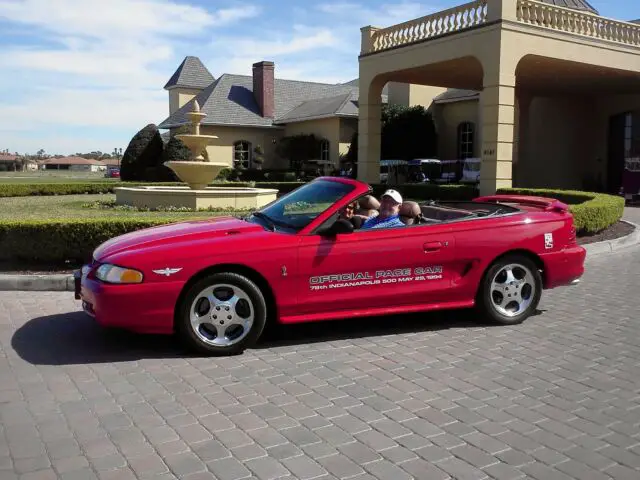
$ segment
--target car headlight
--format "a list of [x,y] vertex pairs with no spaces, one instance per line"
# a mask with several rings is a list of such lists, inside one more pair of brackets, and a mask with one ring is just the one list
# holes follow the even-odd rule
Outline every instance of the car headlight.
[[136,270],[117,266],[109,264],[102,264],[96,271],[95,275],[99,280],[110,283],[122,284],[141,283],[143,279],[143,274]]

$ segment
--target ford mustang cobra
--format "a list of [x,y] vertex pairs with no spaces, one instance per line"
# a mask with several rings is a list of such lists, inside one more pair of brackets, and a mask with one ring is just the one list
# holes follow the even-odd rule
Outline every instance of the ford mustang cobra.
[[[139,230],[109,240],[95,249],[93,257],[76,276],[76,298],[82,301],[82,308],[102,326],[119,327],[142,333],[177,334],[191,348],[207,355],[226,355],[242,352],[259,338],[267,322],[291,323],[459,308],[475,308],[487,319],[506,325],[521,323],[536,310],[543,290],[576,283],[584,271],[585,250],[577,244],[573,218],[565,203],[541,197],[498,195],[481,197],[467,202],[414,202],[402,200],[399,191],[388,194],[395,199],[400,221],[367,229],[365,219],[379,215],[380,202],[367,184],[355,180],[323,176],[283,196],[268,205],[244,217],[218,217],[206,220],[188,221]],[[344,214],[351,208],[357,209],[355,217]]]

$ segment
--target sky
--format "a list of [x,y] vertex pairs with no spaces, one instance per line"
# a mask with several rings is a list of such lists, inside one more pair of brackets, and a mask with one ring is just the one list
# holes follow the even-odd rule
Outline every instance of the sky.
[[[367,25],[388,26],[462,4],[465,0],[322,0],[0,0],[0,149],[32,155],[42,148],[49,154],[69,154],[94,151],[112,152],[116,147],[124,150],[135,133],[149,123],[160,124],[168,115],[168,93],[162,88],[186,55],[198,56],[216,78],[223,73],[251,74],[251,64],[261,60],[275,61],[277,77],[282,78],[338,83],[357,78],[361,27]],[[640,3],[636,0],[592,0],[591,4],[604,16],[624,20],[640,19]]]

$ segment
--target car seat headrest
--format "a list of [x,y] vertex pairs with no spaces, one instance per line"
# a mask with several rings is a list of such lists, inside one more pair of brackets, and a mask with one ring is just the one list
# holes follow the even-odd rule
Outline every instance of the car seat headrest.
[[406,224],[413,224],[419,215],[421,215],[421,211],[420,207],[416,202],[410,201],[406,201],[401,204],[399,211],[399,215],[402,222]]

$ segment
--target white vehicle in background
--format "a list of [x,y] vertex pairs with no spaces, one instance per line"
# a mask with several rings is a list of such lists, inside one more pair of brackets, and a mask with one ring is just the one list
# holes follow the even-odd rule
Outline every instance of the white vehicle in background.
[[460,183],[479,183],[480,179],[481,159],[479,158],[467,158],[463,160],[462,179],[461,177]]
[[409,163],[405,160],[398,160],[388,159],[380,161],[380,184],[387,184],[390,180],[391,176],[391,182],[395,184],[399,183],[399,177],[406,176],[407,164]]

